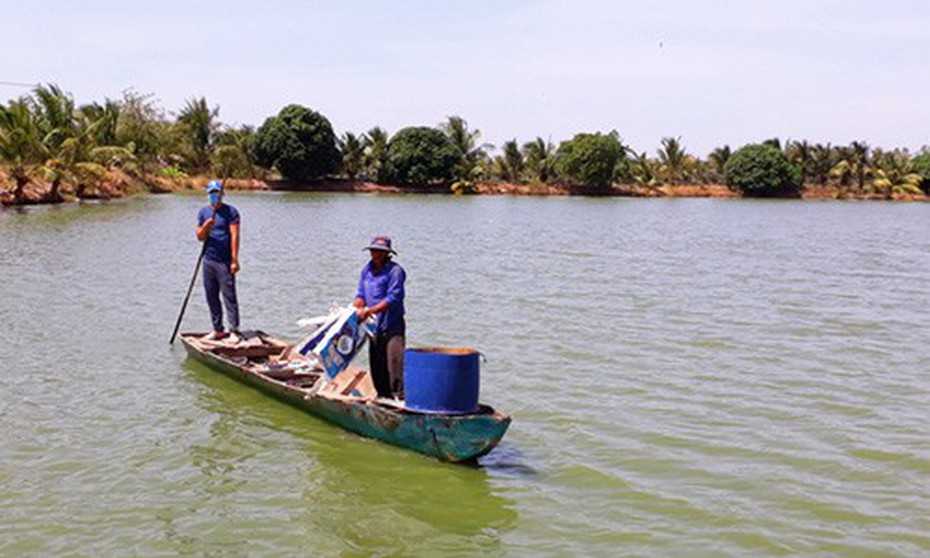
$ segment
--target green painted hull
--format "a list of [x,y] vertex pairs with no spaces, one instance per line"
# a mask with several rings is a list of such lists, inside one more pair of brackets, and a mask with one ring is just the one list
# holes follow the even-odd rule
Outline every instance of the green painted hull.
[[349,431],[450,462],[466,462],[485,455],[497,445],[510,425],[511,417],[482,404],[477,414],[463,415],[439,415],[418,413],[355,399],[331,398],[291,386],[246,369],[229,359],[194,346],[184,333],[181,338],[189,356],[226,375],[257,388],[277,398]]

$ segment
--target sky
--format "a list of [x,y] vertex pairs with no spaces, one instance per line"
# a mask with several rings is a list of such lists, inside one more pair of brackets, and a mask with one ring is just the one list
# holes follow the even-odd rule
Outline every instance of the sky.
[[327,116],[338,135],[380,126],[393,133],[406,126],[435,126],[457,114],[481,132],[481,140],[496,146],[515,138],[521,143],[540,137],[557,143],[578,133],[617,130],[627,145],[653,155],[663,137],[679,137],[688,152],[701,156],[724,144],[734,147],[775,137],[838,144],[861,139],[874,146],[917,149],[930,143],[930,4],[924,0],[756,0],[752,1],[490,0],[353,0],[178,1],[138,2],[89,0],[7,2],[0,40],[0,102],[28,93],[29,89],[8,83],[54,83],[73,95],[78,104],[122,96],[124,89],[152,95],[168,114],[176,114],[189,99],[202,96],[219,108],[223,123],[258,125],[291,102],[305,105]]

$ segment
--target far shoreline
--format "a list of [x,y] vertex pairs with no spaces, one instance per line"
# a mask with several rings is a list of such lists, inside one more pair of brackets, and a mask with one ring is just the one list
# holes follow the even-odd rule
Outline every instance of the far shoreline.
[[[685,184],[654,186],[645,186],[634,184],[618,184],[608,187],[574,186],[566,184],[521,184],[482,182],[474,184],[468,193],[458,194],[452,191],[448,184],[419,185],[399,185],[381,184],[367,180],[335,178],[309,182],[298,182],[279,179],[226,179],[226,188],[231,191],[274,191],[361,194],[412,194],[480,196],[577,197],[695,198],[732,199],[761,199],[747,197],[723,184]],[[90,191],[85,191],[78,197],[75,192],[64,190],[58,200],[47,199],[50,184],[39,181],[31,181],[24,190],[24,205],[44,205],[80,201],[109,200],[139,195],[196,192],[201,192],[210,177],[193,177],[178,179],[151,176],[140,179],[118,172],[112,175],[112,179]],[[833,186],[807,186],[798,197],[781,199],[820,200],[898,201],[930,201],[926,194],[892,198],[871,194],[851,194]],[[0,190],[0,203],[8,207],[18,207],[10,204],[10,190]]]

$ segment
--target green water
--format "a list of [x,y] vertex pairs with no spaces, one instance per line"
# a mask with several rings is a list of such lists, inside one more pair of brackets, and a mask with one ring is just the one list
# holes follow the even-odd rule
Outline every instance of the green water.
[[[0,555],[408,555],[599,556],[924,555],[930,552],[930,331],[925,323],[930,300],[930,222],[925,204],[388,196],[233,193],[230,200],[243,212],[240,297],[244,326],[295,337],[296,321],[351,298],[365,255],[360,249],[374,232],[392,234],[408,275],[408,345],[471,345],[483,350],[482,400],[516,417],[503,443],[475,468],[453,466],[341,431],[185,359],[182,348],[167,344],[197,254],[192,225],[201,197],[167,196],[118,203],[0,211]],[[183,330],[207,330],[210,322],[198,283]]]

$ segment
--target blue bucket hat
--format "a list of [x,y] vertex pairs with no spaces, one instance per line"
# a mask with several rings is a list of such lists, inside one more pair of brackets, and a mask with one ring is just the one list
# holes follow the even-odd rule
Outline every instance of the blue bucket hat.
[[217,192],[223,192],[223,184],[219,181],[214,179],[209,181],[206,186],[206,190],[208,193]]
[[386,251],[392,254],[397,254],[397,252],[392,249],[392,242],[390,237],[386,236],[375,236],[371,241],[368,246],[364,247],[363,250],[375,250]]

